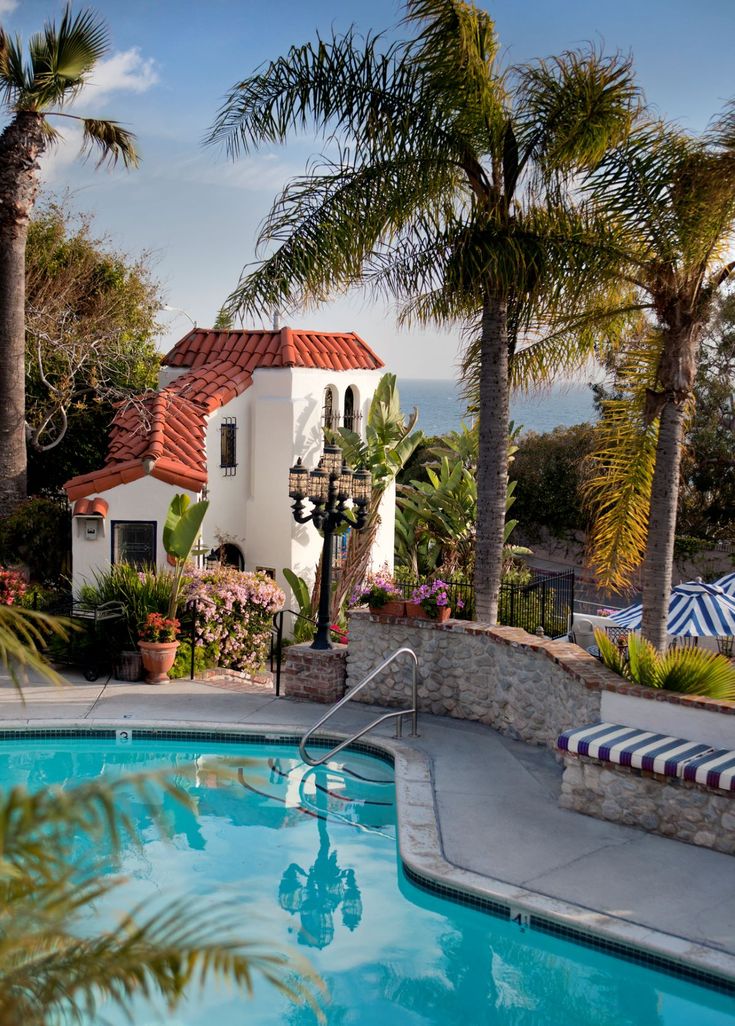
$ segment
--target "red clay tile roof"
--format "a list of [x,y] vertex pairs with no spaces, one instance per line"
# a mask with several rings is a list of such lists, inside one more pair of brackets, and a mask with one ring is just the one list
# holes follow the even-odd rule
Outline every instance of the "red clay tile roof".
[[99,470],[73,478],[64,485],[70,502],[140,478],[147,474],[180,488],[198,492],[207,481],[205,444],[206,416],[244,392],[252,383],[252,373],[259,368],[306,367],[337,371],[381,368],[384,364],[356,333],[327,333],[296,330],[284,326],[278,331],[193,329],[162,359],[164,365],[188,370],[159,392],[142,396],[119,411],[112,424],[106,465]]
[[73,517],[106,517],[109,507],[108,501],[100,497],[92,499],[80,499],[74,504],[73,513]]
[[163,364],[173,367],[188,367],[194,369],[222,361],[234,364],[238,369],[251,371],[259,367],[315,367],[327,370],[378,369],[385,365],[363,340],[355,333],[305,331],[283,327],[279,331],[259,330],[193,329],[164,357]]

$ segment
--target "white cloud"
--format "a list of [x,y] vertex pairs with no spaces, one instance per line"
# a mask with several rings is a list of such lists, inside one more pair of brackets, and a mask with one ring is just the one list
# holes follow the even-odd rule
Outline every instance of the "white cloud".
[[0,0],[0,15],[12,13],[18,6],[19,0]]
[[159,82],[154,59],[144,58],[136,46],[125,51],[121,51],[99,62],[94,69],[84,88],[84,97],[97,102],[111,93],[120,91],[143,93]]

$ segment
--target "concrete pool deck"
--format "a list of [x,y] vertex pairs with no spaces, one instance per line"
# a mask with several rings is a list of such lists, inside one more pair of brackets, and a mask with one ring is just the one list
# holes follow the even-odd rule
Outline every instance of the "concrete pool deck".
[[[467,889],[623,944],[636,945],[735,981],[735,858],[558,808],[561,768],[549,751],[511,740],[483,725],[421,714],[419,738],[390,744],[390,724],[367,736],[396,753],[401,852],[409,866],[452,887]],[[157,688],[117,681],[89,683],[70,673],[68,689],[33,683],[26,686],[23,705],[6,675],[0,674],[0,730],[20,727],[111,726],[211,727],[300,733],[324,714],[325,706],[276,697],[269,691],[226,690],[213,683],[179,681]],[[353,733],[376,715],[376,708],[355,704],[337,713],[329,733]]]

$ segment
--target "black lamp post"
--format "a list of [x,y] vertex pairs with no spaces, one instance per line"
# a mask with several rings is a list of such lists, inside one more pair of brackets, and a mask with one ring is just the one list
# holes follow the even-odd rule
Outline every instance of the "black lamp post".
[[[317,528],[322,530],[324,538],[320,595],[317,628],[311,648],[324,650],[333,648],[329,637],[331,590],[332,540],[335,529],[345,522],[358,531],[366,526],[372,486],[371,474],[367,469],[351,470],[343,460],[340,447],[326,444],[316,469],[310,471],[302,465],[301,457],[289,471],[289,495],[293,502],[293,517],[297,523],[302,524],[312,521]],[[304,502],[307,498],[313,505],[312,513],[304,515]],[[355,508],[354,519],[347,511],[347,503],[351,500]]]

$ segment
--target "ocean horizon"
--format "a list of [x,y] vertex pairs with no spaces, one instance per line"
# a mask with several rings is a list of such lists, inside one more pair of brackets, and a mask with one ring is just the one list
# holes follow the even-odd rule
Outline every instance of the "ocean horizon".
[[[592,391],[589,384],[584,382],[572,383],[566,382],[553,385],[535,394],[517,396],[511,399],[511,420],[525,432],[532,431],[539,433],[549,432],[558,426],[567,426],[595,420],[595,414]],[[427,435],[440,435],[460,428],[463,421],[469,425],[471,419],[467,417],[465,405],[460,396],[460,386],[453,379],[419,379],[398,377],[398,386],[402,409],[406,414],[416,407],[419,412],[418,426]]]

